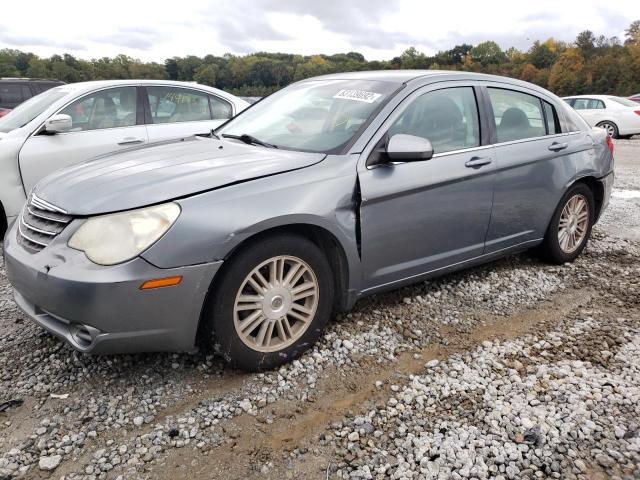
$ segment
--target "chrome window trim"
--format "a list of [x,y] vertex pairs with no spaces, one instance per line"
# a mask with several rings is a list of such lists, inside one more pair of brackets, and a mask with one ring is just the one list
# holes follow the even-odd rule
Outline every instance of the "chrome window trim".
[[498,142],[491,145],[496,147],[514,144],[524,143],[532,141],[536,141],[544,139],[549,139],[563,137],[578,134],[583,132],[577,131],[570,132],[564,132],[557,134],[532,137],[504,142]]

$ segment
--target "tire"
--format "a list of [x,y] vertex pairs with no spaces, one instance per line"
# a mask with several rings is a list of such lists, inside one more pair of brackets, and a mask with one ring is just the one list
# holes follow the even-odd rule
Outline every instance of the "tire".
[[614,139],[616,139],[620,138],[618,128],[616,124],[612,122],[608,121],[605,121],[598,124],[597,127],[603,128],[607,131],[608,135]]
[[[562,264],[573,261],[581,254],[589,239],[594,221],[595,205],[593,193],[587,185],[580,183],[573,186],[564,194],[555,211],[539,250],[543,258],[553,263]],[[565,225],[564,229],[566,233],[560,239],[561,219]],[[582,218],[584,211],[580,209],[583,201],[586,208],[586,216],[582,224]],[[571,236],[567,237],[574,227],[575,245],[571,240]],[[573,214],[570,210],[577,210],[583,213]],[[575,202],[572,209],[571,202]]]
[[[247,245],[224,264],[222,273],[214,281],[214,287],[205,309],[203,339],[206,347],[212,347],[232,366],[248,371],[271,369],[296,359],[319,339],[332,311],[335,289],[331,268],[327,259],[317,245],[302,236],[287,234],[262,238]],[[294,294],[306,296],[295,299]],[[302,276],[296,280],[302,270]]]

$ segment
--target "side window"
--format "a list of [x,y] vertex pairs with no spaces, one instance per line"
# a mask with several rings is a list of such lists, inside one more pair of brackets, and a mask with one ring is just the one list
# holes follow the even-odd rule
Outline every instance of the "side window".
[[435,91],[424,94],[413,101],[400,116],[389,130],[389,136],[396,134],[407,134],[422,137],[431,141],[435,153],[440,153],[478,146],[480,145],[480,134],[478,108],[474,92],[472,87],[454,87]]
[[493,110],[497,132],[497,142],[503,142],[538,137],[546,135],[546,129],[542,109],[541,100],[535,96],[511,90],[492,88],[488,88],[491,103]]
[[546,123],[547,130],[547,134],[551,135],[556,134],[561,132],[557,115],[554,107],[550,103],[543,101]]
[[22,85],[22,100],[25,101],[33,96],[33,95],[30,88],[26,85]]
[[604,109],[605,107],[603,100],[584,98],[580,98],[575,100],[574,107],[577,110]]
[[63,109],[60,113],[70,115],[72,119],[72,131],[83,131],[131,126],[136,124],[136,112],[137,96],[135,87],[122,87],[98,91],[88,95],[74,102]]
[[23,95],[21,86],[17,84],[4,83],[0,83],[0,104],[12,107],[15,106],[23,101]]
[[212,117],[215,120],[229,119],[232,115],[232,109],[231,104],[224,100],[218,97],[210,95],[209,97],[211,109]]
[[152,120],[152,124],[185,122],[211,120],[211,115],[208,96],[204,93],[201,93],[193,90],[170,87],[147,87],[148,98]]

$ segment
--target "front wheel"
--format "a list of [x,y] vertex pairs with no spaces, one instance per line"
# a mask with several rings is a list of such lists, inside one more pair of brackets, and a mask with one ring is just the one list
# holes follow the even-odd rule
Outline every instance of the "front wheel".
[[205,340],[232,365],[250,371],[274,368],[298,357],[318,340],[331,313],[334,295],[334,285],[330,266],[325,256],[315,244],[305,238],[292,235],[282,235],[266,238],[253,242],[231,258],[218,278],[203,319],[206,323]]
[[543,256],[552,262],[560,264],[574,261],[580,254],[586,245],[592,229],[595,214],[593,193],[586,184],[577,184],[570,188],[562,198],[553,216],[540,249]]

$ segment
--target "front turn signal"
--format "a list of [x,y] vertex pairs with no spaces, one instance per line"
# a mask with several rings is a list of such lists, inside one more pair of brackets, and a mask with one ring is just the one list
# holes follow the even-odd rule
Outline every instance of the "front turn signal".
[[174,286],[180,284],[183,278],[182,276],[173,276],[164,278],[145,281],[140,287],[141,290],[145,290],[166,287]]

